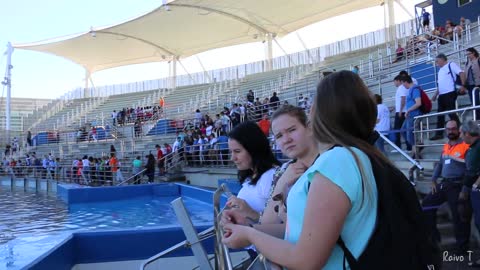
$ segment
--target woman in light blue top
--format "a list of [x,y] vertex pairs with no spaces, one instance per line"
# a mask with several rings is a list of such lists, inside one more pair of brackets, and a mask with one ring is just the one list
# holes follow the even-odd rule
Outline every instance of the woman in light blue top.
[[235,248],[252,244],[269,260],[288,269],[342,269],[344,254],[336,244],[340,235],[354,257],[358,258],[365,248],[373,232],[377,216],[377,190],[369,158],[387,162],[381,153],[367,142],[373,132],[376,121],[376,106],[367,88],[358,75],[348,71],[341,71],[330,75],[322,80],[317,88],[316,98],[311,114],[311,119],[314,136],[317,142],[320,156],[315,162],[297,181],[290,190],[286,204],[287,210],[287,222],[284,240],[268,235],[250,227],[230,224],[224,226],[226,233],[223,241],[230,247]]

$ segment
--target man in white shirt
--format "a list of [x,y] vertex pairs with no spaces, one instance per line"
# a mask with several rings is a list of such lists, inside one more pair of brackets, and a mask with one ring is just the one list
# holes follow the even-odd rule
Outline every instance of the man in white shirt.
[[[448,62],[446,55],[442,53],[436,56],[436,63],[440,68],[438,72],[437,81],[438,87],[431,101],[434,101],[438,98],[438,112],[448,111],[456,109],[456,105],[455,103],[458,95],[456,90],[455,81],[458,74],[462,80],[462,85],[459,91],[461,94],[465,93],[465,89],[463,85],[465,85],[466,77],[463,71],[455,62]],[[445,122],[445,116],[440,114],[437,118],[437,128],[436,135],[430,138],[430,140],[438,140],[443,138]],[[450,120],[455,120],[459,124],[459,119],[457,113],[450,113],[449,116]]]
[[[379,94],[375,94],[375,100],[377,104],[377,120],[375,128],[376,131],[380,133],[384,134],[390,130],[390,113],[388,108],[383,104],[382,103],[382,98]],[[380,136],[375,143],[375,144],[380,151],[385,154],[384,144],[384,140]]]
[[[403,86],[401,79],[401,75],[397,75],[394,79],[394,84],[397,88],[395,98],[395,107],[394,130],[400,130],[402,126],[405,119],[405,115],[406,107],[405,109],[406,101],[406,97],[408,93],[408,89]],[[395,138],[394,143],[401,149],[401,140],[400,133],[394,133]],[[411,151],[412,147],[406,139],[406,133],[402,132],[403,137],[405,138],[406,148],[407,151]]]

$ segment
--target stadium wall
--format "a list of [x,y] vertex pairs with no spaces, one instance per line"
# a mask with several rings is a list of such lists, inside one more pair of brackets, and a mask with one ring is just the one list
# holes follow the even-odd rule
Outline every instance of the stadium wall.
[[[435,26],[445,26],[446,20],[451,20],[458,25],[461,16],[471,20],[472,23],[477,20],[478,16],[480,16],[480,0],[432,0],[433,8],[433,13],[435,21]],[[467,4],[460,5],[465,2]]]

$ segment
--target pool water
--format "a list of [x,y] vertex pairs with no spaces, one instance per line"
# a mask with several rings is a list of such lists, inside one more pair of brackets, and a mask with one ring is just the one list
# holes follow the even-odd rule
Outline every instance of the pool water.
[[[178,226],[178,222],[170,202],[177,197],[154,197],[148,196],[116,201],[74,204],[68,205],[54,195],[49,195],[41,193],[5,190],[0,189],[0,269],[18,269],[32,261],[49,249],[62,241],[74,231],[87,231],[152,228]],[[192,220],[195,225],[205,225],[212,224],[212,205],[184,196],[183,200]]]

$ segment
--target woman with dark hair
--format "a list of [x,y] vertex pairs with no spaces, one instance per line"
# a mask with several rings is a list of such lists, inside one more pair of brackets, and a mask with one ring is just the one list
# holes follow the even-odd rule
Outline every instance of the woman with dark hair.
[[154,155],[150,153],[150,154],[146,156],[147,160],[147,164],[145,166],[145,175],[147,175],[149,184],[150,183],[153,183],[154,179],[155,167],[155,159]]
[[300,177],[290,189],[286,202],[287,220],[284,240],[266,234],[247,226],[228,224],[224,226],[226,233],[224,243],[233,248],[253,244],[267,259],[288,269],[342,269],[344,262],[344,254],[336,244],[340,236],[356,259],[362,253],[374,231],[377,215],[377,188],[369,157],[382,162],[388,162],[385,157],[368,142],[373,134],[377,118],[376,105],[367,88],[359,76],[349,71],[340,71],[332,74],[322,80],[317,88],[316,98],[311,113],[313,135],[320,155],[310,167]]
[[[276,169],[273,179],[272,188],[270,195],[281,193],[290,188],[295,182],[313,163],[318,156],[318,151],[314,140],[312,131],[308,123],[307,117],[303,108],[290,105],[283,105],[272,114],[272,131],[276,142],[283,154],[292,159]],[[267,205],[262,214],[249,211],[241,211],[237,208],[229,209],[224,211],[222,222],[227,224],[231,220],[236,221],[236,224],[246,225],[250,224],[257,228],[270,234],[282,237],[285,229],[285,210],[280,202],[272,200],[272,196],[270,196]],[[251,224],[252,220],[259,220],[259,224]],[[278,224],[282,226],[269,226],[272,224]],[[268,224],[268,227],[261,225]]]
[[110,146],[110,154],[114,153],[115,154],[116,154],[116,150],[113,144]]
[[[475,104],[476,106],[480,105],[480,101],[479,96],[480,89],[476,91],[475,96],[473,98],[473,89],[476,87],[480,87],[480,60],[478,51],[472,47],[466,49],[467,62],[465,66],[466,76],[466,82],[464,86],[468,91],[469,96],[473,106],[474,99],[475,97]],[[480,110],[475,110],[477,119],[480,117]]]
[[227,203],[228,206],[241,209],[250,209],[258,213],[262,211],[266,204],[269,194],[275,169],[280,163],[275,158],[271,150],[268,140],[256,123],[252,122],[245,122],[236,126],[229,134],[228,145],[231,155],[231,159],[235,164],[238,170],[238,177],[242,187],[237,197],[232,196]]

